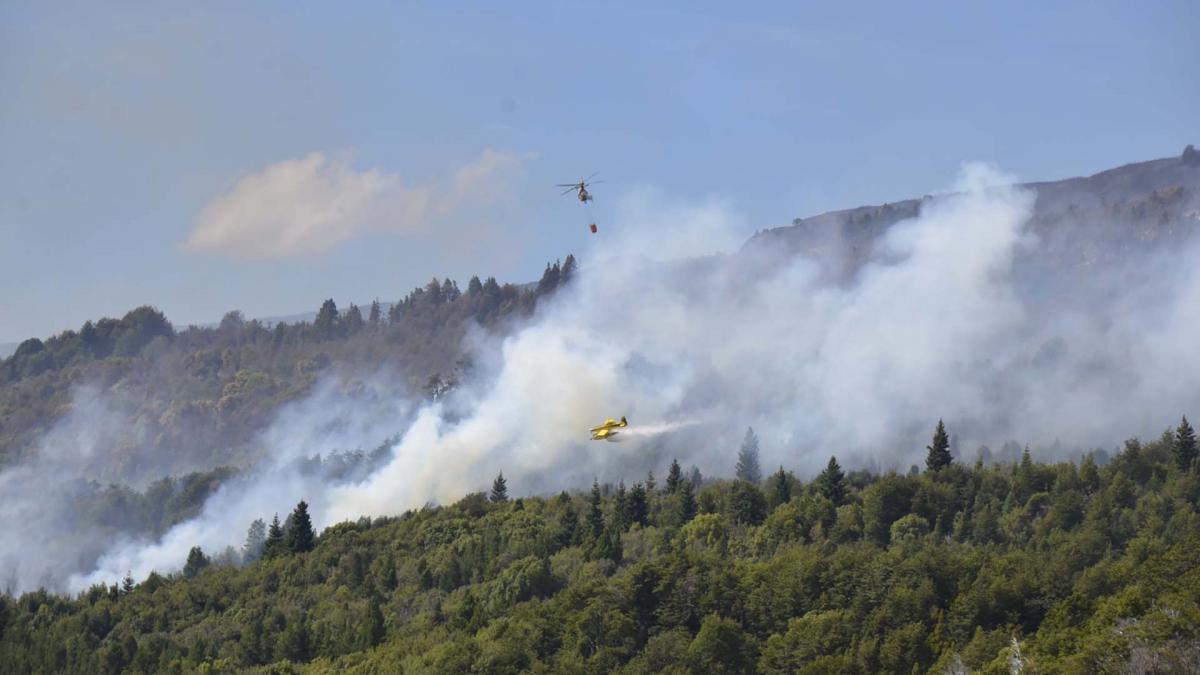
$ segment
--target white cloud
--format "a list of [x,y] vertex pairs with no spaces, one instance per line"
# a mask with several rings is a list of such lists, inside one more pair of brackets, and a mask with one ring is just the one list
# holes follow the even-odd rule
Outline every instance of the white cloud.
[[357,171],[347,158],[332,159],[319,152],[273,164],[259,172],[243,177],[228,193],[217,198],[201,211],[183,247],[193,251],[214,251],[231,257],[252,259],[279,258],[322,253],[347,240],[375,231],[417,233],[477,206],[493,203],[506,194],[505,185],[530,156],[486,150],[480,157],[458,169],[452,179],[442,183],[406,184],[400,176],[375,169]]

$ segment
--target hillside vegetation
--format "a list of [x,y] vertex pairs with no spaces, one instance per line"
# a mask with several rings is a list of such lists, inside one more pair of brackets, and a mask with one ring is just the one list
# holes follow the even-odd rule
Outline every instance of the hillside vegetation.
[[552,292],[574,275],[575,259],[569,255],[563,264],[548,265],[541,281],[529,289],[473,277],[463,292],[454,281],[433,279],[383,312],[380,306],[339,308],[331,299],[323,303],[314,321],[268,326],[231,311],[217,327],[176,330],[162,313],[151,307],[136,308],[120,319],[106,318],[43,340],[34,337],[21,343],[13,355],[0,361],[0,467],[37,454],[53,424],[92,400],[80,400],[78,387],[85,384],[102,413],[123,421],[89,464],[76,467],[81,475],[100,480],[148,481],[164,475],[250,462],[255,455],[254,438],[284,403],[303,397],[324,373],[335,370],[345,378],[387,372],[409,388],[402,394],[434,393],[451,384],[466,363],[460,350],[463,336],[471,324],[503,332],[510,321],[528,315],[541,297]]
[[[470,494],[454,505],[335,525],[315,537],[303,502],[284,522],[263,523],[271,514],[244,514],[250,529],[244,551],[192,551],[181,574],[93,588],[72,599],[40,592],[0,600],[0,670],[7,672],[351,672],[624,673],[1195,672],[1200,663],[1200,488],[1193,432],[1185,420],[1176,431],[1148,444],[1132,440],[1104,467],[1088,455],[1080,463],[1040,464],[1026,454],[1019,463],[965,466],[952,458],[940,424],[924,472],[878,475],[843,472],[833,458],[821,476],[805,484],[782,469],[765,480],[703,481],[672,466],[658,482],[652,475],[632,486],[594,486],[590,493],[512,499],[501,476],[489,493]],[[743,451],[738,473],[753,479],[757,458]]]

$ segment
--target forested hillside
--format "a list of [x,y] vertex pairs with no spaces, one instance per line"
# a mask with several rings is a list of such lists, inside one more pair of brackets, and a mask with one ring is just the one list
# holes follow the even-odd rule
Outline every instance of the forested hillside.
[[676,465],[631,486],[596,485],[583,494],[514,498],[499,475],[490,493],[471,494],[454,505],[332,526],[315,537],[303,502],[281,523],[269,514],[244,513],[249,530],[243,551],[192,551],[181,574],[93,588],[72,599],[39,592],[0,600],[0,671],[83,673],[154,672],[485,672],[626,673],[1195,672],[1200,666],[1200,490],[1194,433],[1186,421],[1149,444],[1130,439],[1110,463],[1038,463],[1026,453],[1019,463],[968,466],[952,456],[941,424],[929,448],[926,468],[905,474],[844,473],[834,458],[813,482],[802,482],[783,469],[757,483],[754,452],[742,452],[735,481],[706,481]]
[[433,279],[383,312],[378,302],[369,307],[338,307],[332,299],[324,302],[313,322],[262,324],[233,311],[217,327],[176,329],[162,313],[151,307],[136,308],[120,319],[105,318],[46,339],[28,338],[9,358],[0,360],[0,466],[11,464],[37,452],[47,432],[69,413],[90,406],[120,421],[97,453],[80,453],[79,474],[92,479],[147,482],[166,474],[208,469],[225,464],[245,464],[255,459],[254,434],[264,428],[282,404],[304,396],[323,373],[336,372],[346,380],[386,372],[405,389],[397,395],[434,393],[449,386],[467,364],[460,344],[469,325],[477,324],[502,333],[511,320],[528,315],[542,296],[552,292],[574,274],[575,260],[569,255],[564,263],[548,265],[541,281],[528,289],[473,277],[464,292],[454,281]]

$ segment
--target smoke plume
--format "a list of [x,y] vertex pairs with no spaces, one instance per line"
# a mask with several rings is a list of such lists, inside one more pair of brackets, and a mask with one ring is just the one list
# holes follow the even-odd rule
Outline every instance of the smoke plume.
[[[238,544],[250,520],[286,511],[305,498],[318,526],[456,500],[487,485],[502,470],[515,494],[546,493],[602,481],[640,480],[648,470],[663,471],[673,456],[712,475],[731,475],[744,429],[752,425],[759,436],[763,463],[811,476],[834,454],[847,466],[903,467],[919,462],[938,418],[947,421],[960,460],[971,461],[977,446],[1015,440],[1058,449],[1060,459],[1097,446],[1111,448],[1129,435],[1155,435],[1187,411],[1200,394],[1200,362],[1190,357],[1200,314],[1200,275],[1194,269],[1194,245],[1161,254],[1132,278],[1128,269],[1090,269],[1082,279],[1023,278],[1018,260],[1045,245],[1028,227],[1036,195],[988,166],[968,165],[950,192],[923,203],[918,215],[891,226],[846,281],[830,282],[820,260],[751,249],[679,261],[677,255],[695,253],[697,232],[707,241],[732,241],[742,223],[725,205],[667,209],[663,218],[643,194],[625,205],[622,215],[582,258],[576,279],[540,305],[530,322],[499,339],[476,330],[466,344],[480,365],[474,377],[437,402],[392,404],[406,413],[389,418],[364,414],[362,402],[327,389],[285,410],[263,439],[273,456],[240,481],[228,483],[209,500],[199,518],[178,525],[156,541],[118,541],[92,567],[70,577],[69,588],[178,568],[194,544],[211,551]],[[295,459],[334,447],[318,430],[338,419],[355,419],[336,440],[338,447],[366,447],[398,430],[403,433],[368,474],[331,478],[297,468]],[[624,414],[631,422],[618,443],[590,442],[588,428]],[[1106,288],[1102,298],[1085,294],[1089,288]]]

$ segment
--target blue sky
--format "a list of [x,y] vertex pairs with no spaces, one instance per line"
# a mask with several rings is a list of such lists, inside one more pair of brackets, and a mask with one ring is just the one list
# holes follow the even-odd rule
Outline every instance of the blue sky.
[[146,303],[157,305],[178,325],[216,320],[229,308],[260,317],[315,309],[326,296],[345,302],[395,299],[435,275],[465,280],[474,273],[518,281],[536,278],[546,261],[588,248],[587,214],[550,186],[600,171],[592,213],[603,229],[622,227],[613,204],[648,190],[665,206],[717,200],[739,215],[747,233],[821,211],[916,196],[947,186],[964,160],[987,160],[1026,180],[1082,175],[1127,162],[1177,154],[1187,142],[1200,143],[1199,6],[1196,2],[1086,3],[568,3],[69,3],[13,1],[0,10],[0,342],[43,336]]

